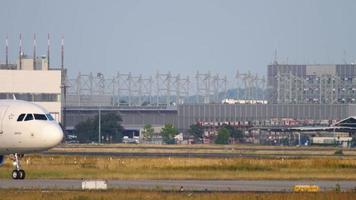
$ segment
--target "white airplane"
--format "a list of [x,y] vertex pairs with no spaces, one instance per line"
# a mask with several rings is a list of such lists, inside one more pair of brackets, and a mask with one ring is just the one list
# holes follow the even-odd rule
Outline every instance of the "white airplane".
[[12,172],[12,179],[25,179],[25,171],[21,168],[20,161],[24,154],[44,151],[54,147],[62,141],[63,137],[63,132],[60,126],[46,110],[40,106],[29,102],[18,100],[0,100],[0,166],[4,161],[4,155],[11,155],[14,162],[15,169]]
[[332,125],[328,126],[300,126],[290,127],[286,126],[266,127],[261,127],[258,129],[272,131],[291,132],[308,132],[319,131],[323,131],[336,132],[334,131],[343,132],[355,133],[356,131],[356,116],[351,116],[339,121]]

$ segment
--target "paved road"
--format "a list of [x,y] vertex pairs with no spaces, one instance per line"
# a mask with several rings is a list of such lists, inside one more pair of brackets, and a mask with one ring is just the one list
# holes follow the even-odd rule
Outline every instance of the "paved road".
[[[182,186],[185,191],[237,191],[272,192],[290,192],[293,186],[299,184],[307,184],[318,185],[322,191],[331,190],[335,189],[336,185],[339,184],[342,190],[350,190],[356,188],[356,181],[289,181],[267,180],[257,180],[253,181],[243,180],[188,180],[108,180],[107,183],[109,189],[119,189],[117,188],[126,189],[128,188],[139,189],[179,190]],[[75,189],[81,189],[82,180],[48,180],[34,179],[20,180],[0,179],[0,189],[14,188],[35,189],[64,189],[68,190]]]

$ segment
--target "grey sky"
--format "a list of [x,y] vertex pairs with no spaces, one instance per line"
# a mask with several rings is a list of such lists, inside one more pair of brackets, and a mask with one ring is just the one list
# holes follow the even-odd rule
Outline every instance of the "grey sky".
[[267,66],[272,61],[275,49],[278,49],[279,60],[291,63],[335,63],[356,62],[356,11],[356,1],[352,0],[195,0],[90,0],[30,0],[2,0],[0,4],[0,37],[1,43],[0,62],[4,62],[4,50],[5,36],[9,36],[11,59],[14,63],[18,49],[18,34],[22,32],[25,53],[32,55],[32,41],[33,33],[37,33],[38,43],[38,54],[46,54],[47,33],[50,32],[52,37],[52,64],[59,65],[60,56],[59,52],[61,35],[65,36],[65,62],[72,77],[80,71],[84,73],[93,72],[101,72],[112,75],[116,71],[149,74],[155,74],[157,70],[164,72],[180,73],[185,75],[194,73],[198,70],[204,72],[209,71],[224,74],[233,74],[236,70],[245,71],[249,70],[264,74]]

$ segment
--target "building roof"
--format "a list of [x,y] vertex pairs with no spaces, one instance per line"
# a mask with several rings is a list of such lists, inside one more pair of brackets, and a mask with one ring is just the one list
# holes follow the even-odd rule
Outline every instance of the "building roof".
[[340,127],[351,127],[356,128],[356,116],[352,116],[348,117],[344,119],[339,121],[340,122],[335,123],[335,125],[333,126]]

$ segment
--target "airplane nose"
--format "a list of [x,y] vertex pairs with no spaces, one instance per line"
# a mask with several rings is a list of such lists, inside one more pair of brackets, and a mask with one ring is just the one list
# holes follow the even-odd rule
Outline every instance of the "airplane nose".
[[46,137],[46,143],[48,147],[53,147],[57,145],[62,141],[63,137],[63,132],[60,126],[56,124],[47,124],[43,129],[43,135],[45,139]]

